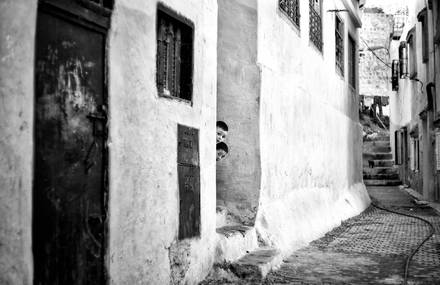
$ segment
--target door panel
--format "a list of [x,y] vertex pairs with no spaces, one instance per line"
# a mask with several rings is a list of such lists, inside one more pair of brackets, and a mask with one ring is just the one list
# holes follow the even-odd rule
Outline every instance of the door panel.
[[104,146],[106,134],[105,93],[105,34],[81,25],[73,21],[40,10],[38,16],[36,40],[35,91],[35,159],[34,182],[34,246],[35,284],[102,284],[104,280],[104,238],[106,218],[105,184],[106,155]]

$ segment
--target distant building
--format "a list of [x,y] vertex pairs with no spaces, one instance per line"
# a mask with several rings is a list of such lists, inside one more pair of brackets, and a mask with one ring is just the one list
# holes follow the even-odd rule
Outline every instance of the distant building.
[[363,103],[362,106],[373,108],[377,113],[389,115],[388,100],[391,89],[389,70],[391,65],[389,48],[390,48],[391,35],[393,32],[393,15],[387,14],[380,8],[364,8],[362,18],[363,25],[360,31],[360,42],[359,85],[360,99]]
[[[362,130],[358,116],[359,81],[358,56],[361,1],[281,0],[180,1],[132,0],[3,0],[0,6],[0,159],[0,284],[187,284],[198,284],[218,262],[231,262],[263,246],[282,257],[364,210],[370,201],[362,180]],[[216,140],[216,128],[222,127],[220,142]]]
[[440,95],[439,91],[440,81],[440,3],[436,1],[412,1],[406,23],[399,39],[393,43],[392,59],[393,61],[391,75],[395,93],[391,97],[390,103],[391,111],[391,137],[395,163],[400,171],[401,179],[408,185],[422,194],[426,199],[440,201],[440,116]]

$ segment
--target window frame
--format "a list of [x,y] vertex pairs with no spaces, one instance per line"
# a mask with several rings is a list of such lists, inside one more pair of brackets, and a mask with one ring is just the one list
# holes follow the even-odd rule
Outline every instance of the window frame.
[[[309,0],[309,39],[318,50],[322,53],[323,51],[323,31],[322,10],[322,5],[323,1],[321,0]],[[315,1],[319,1],[319,11],[316,10],[314,6],[315,6]],[[314,23],[318,20],[320,20],[319,21],[318,25]]]
[[[301,16],[300,5],[300,0],[279,0],[278,3],[278,8],[289,20],[299,31],[300,29],[300,20]],[[295,6],[295,8],[293,9],[288,9],[292,7],[290,6]]]
[[348,36],[348,42],[347,40],[348,47],[347,52],[348,60],[347,65],[348,63],[348,82],[349,86],[356,90],[356,78],[357,74],[356,69],[356,58],[357,44],[354,38],[349,33]]
[[415,30],[415,25],[408,33],[406,41],[407,45],[407,49],[408,67],[408,73],[410,78],[415,78],[417,75],[417,48],[416,43],[417,45],[416,39],[417,41]]
[[400,78],[405,78],[407,75],[408,77],[408,43],[407,45],[406,41],[401,41],[399,45],[399,68]]
[[391,74],[392,72],[391,79],[392,87],[392,91],[398,91],[399,89],[399,85],[398,81],[399,77],[399,60],[392,60],[392,69]]
[[422,62],[426,63],[429,59],[429,36],[427,18],[427,8],[425,7],[418,13],[417,18],[420,23],[421,21],[421,30],[422,30],[421,34],[422,40],[421,39],[422,45]]
[[[193,22],[174,11],[161,3],[158,3],[156,13],[156,83],[157,93],[159,97],[180,101],[192,105],[194,98],[193,90],[194,70],[194,40],[195,30]],[[176,45],[174,51],[176,57],[172,58],[172,51],[169,55],[167,48],[166,62],[165,66],[161,64],[164,59],[160,41],[163,35],[161,35],[162,21],[163,21],[175,30],[179,30],[181,35],[179,50],[179,57],[176,56]],[[173,90],[169,91],[170,90],[161,87],[164,83],[160,81],[164,79],[167,83],[170,77],[175,84],[174,88],[176,89],[177,95],[173,95]],[[173,60],[173,74],[167,73],[169,69],[168,66],[170,58]],[[182,49],[185,48],[189,50],[184,56]],[[186,73],[184,77],[180,71],[180,70],[185,69]],[[165,70],[166,75],[161,75],[159,74]],[[167,90],[171,93],[169,95],[163,90]]]
[[[345,24],[342,18],[336,13],[335,14],[335,63],[337,72],[343,77],[345,77],[345,28]],[[338,38],[339,36],[340,43],[339,45],[341,54],[339,58],[338,57]],[[339,26],[338,24],[339,21]]]

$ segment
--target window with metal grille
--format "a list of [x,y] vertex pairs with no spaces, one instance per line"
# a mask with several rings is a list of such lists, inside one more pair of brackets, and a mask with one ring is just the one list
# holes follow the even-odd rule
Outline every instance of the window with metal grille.
[[159,96],[178,98],[188,101],[192,101],[193,53],[193,27],[192,23],[185,19],[179,19],[176,14],[160,6],[157,13],[157,68],[156,81]]
[[392,63],[392,90],[394,91],[398,91],[398,87],[399,69],[399,60],[393,60]]
[[356,43],[353,38],[349,35],[348,38],[348,81],[350,86],[354,88],[356,88]]
[[300,17],[299,0],[279,0],[279,6],[280,10],[284,12],[293,23],[299,28],[300,26]]
[[309,25],[310,27],[310,31],[309,35],[310,39],[313,43],[318,49],[318,50],[322,51],[322,35],[321,6],[321,0],[309,0],[310,12],[310,21]]
[[335,19],[335,50],[336,68],[339,73],[343,76],[344,76],[344,24],[341,18],[336,14]]

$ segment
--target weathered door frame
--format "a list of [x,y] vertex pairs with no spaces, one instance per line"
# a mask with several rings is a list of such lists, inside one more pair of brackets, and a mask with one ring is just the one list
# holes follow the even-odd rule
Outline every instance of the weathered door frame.
[[[109,222],[108,208],[109,192],[109,181],[108,177],[109,169],[109,153],[107,144],[109,129],[108,104],[108,53],[107,49],[108,33],[110,26],[110,21],[111,11],[107,9],[102,9],[87,0],[76,0],[76,3],[72,0],[38,0],[38,5],[37,16],[42,12],[47,13],[73,23],[87,28],[102,34],[105,40],[105,44],[103,52],[103,106],[105,106],[107,113],[104,132],[104,141],[102,157],[103,170],[102,185],[102,194],[104,213],[105,217],[103,231],[103,245],[104,249],[103,260],[103,283],[108,285],[109,275],[108,268]],[[35,87],[34,89],[34,122],[36,117]],[[32,223],[32,243],[34,243],[34,234],[33,232],[36,224]],[[36,144],[34,139],[33,152],[34,158],[36,154]],[[33,170],[35,167],[35,158],[33,161]],[[35,39],[35,49],[37,46],[37,39]],[[32,187],[32,194],[36,190]],[[34,218],[35,214],[33,211],[32,215]],[[34,67],[37,59],[35,58]],[[34,129],[36,128],[36,124],[34,124]]]

